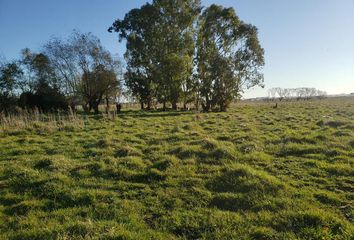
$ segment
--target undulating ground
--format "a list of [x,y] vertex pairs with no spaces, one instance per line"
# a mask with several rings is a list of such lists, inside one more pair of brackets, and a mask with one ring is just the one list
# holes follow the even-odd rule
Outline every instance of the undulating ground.
[[113,120],[103,117],[83,117],[70,123],[38,122],[22,127],[7,127],[0,132],[0,239],[330,239],[353,239],[354,161],[354,98],[279,103],[277,108],[273,108],[274,103],[239,103],[225,113],[157,112],[125,111]]

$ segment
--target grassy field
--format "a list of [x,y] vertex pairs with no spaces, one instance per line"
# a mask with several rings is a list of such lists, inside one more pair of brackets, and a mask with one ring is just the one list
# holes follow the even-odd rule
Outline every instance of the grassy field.
[[225,113],[159,112],[126,111],[113,119],[105,117],[84,117],[68,122],[47,122],[35,121],[29,124],[3,127],[0,134],[0,239],[330,239],[353,239],[354,161],[354,98],[279,103],[277,109],[271,108],[275,103],[240,103]]

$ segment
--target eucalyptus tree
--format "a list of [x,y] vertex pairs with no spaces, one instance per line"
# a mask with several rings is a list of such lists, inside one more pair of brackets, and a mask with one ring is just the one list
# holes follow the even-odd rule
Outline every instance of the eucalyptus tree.
[[195,47],[193,39],[195,21],[200,11],[200,0],[171,0],[167,1],[159,0],[154,0],[151,4],[147,3],[138,9],[134,9],[125,15],[124,19],[115,21],[109,31],[113,31],[118,32],[120,41],[124,39],[127,41],[127,51],[125,55],[127,62],[127,72],[125,76],[126,85],[130,90],[139,100],[143,107],[146,103],[149,109],[153,98],[163,104],[164,110],[169,101],[175,110],[182,94],[182,86],[186,87],[192,73],[191,71],[193,64],[193,55]]
[[161,64],[161,77],[158,85],[160,88],[159,95],[159,99],[165,107],[165,102],[171,102],[173,109],[177,109],[177,103],[181,100],[181,96],[185,93],[190,84],[189,83],[192,78],[193,58],[195,47],[195,42],[193,37],[195,32],[196,21],[201,10],[200,0],[171,0],[167,1],[163,0],[154,0],[153,5],[158,9],[159,13],[158,23],[160,48],[159,49],[159,56]]
[[202,104],[205,112],[217,106],[219,110],[224,111],[232,101],[239,98],[245,88],[250,88],[258,85],[263,86],[263,75],[261,71],[264,64],[264,51],[260,45],[257,35],[257,28],[240,20],[233,8],[226,8],[216,5],[212,5],[203,11],[198,24],[199,30],[197,44],[197,63],[198,73],[200,80],[200,91],[203,103]]
[[118,33],[119,37],[119,41],[126,40],[126,52],[124,56],[127,63],[127,70],[124,77],[126,85],[134,97],[136,97],[139,101],[143,110],[146,103],[148,109],[150,109],[153,101],[156,96],[157,83],[159,62],[157,56],[160,45],[157,41],[159,32],[157,24],[159,13],[155,7],[151,4],[147,3],[140,8],[133,9],[125,15],[124,20],[116,20],[109,29],[110,32],[114,31]]

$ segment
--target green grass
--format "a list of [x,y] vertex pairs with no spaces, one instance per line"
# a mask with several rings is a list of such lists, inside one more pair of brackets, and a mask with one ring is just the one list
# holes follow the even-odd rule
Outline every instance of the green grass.
[[345,98],[279,104],[277,109],[272,108],[273,104],[261,103],[240,103],[225,113],[157,112],[126,111],[114,119],[91,117],[64,124],[38,121],[31,124],[8,126],[0,131],[0,239],[353,239],[354,161],[354,98]]

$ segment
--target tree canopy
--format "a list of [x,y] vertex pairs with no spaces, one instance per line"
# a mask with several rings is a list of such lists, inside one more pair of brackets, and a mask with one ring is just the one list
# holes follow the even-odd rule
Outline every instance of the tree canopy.
[[[72,108],[82,104],[84,111],[98,113],[100,104],[105,101],[107,111],[111,102],[116,102],[119,94],[124,90],[132,96],[141,104],[141,108],[151,109],[159,104],[165,111],[169,106],[175,111],[181,104],[185,110],[192,102],[197,110],[201,105],[204,111],[216,110],[225,111],[230,103],[239,99],[244,90],[256,86],[263,86],[264,51],[259,42],[257,27],[242,21],[236,14],[235,10],[214,4],[208,7],[203,7],[200,0],[155,0],[131,10],[121,19],[116,20],[108,30],[118,33],[119,41],[126,41],[126,51],[124,55],[127,68],[122,72],[122,63],[103,47],[99,39],[91,33],[82,33],[76,30],[66,39],[54,37],[45,43],[37,54],[27,48],[23,49],[21,59],[1,66],[0,92],[3,103],[0,112],[7,109],[5,102],[15,105],[13,100],[25,108],[38,108],[44,111]],[[125,78],[123,87],[120,76]]]
[[121,73],[121,62],[103,47],[99,39],[91,33],[82,33],[75,31],[66,39],[54,38],[50,40],[45,44],[40,52],[36,53],[27,48],[21,50],[21,59],[11,62],[2,61],[0,68],[0,112],[14,111],[16,105],[28,110],[37,108],[40,111],[46,112],[54,110],[67,110],[69,105],[74,109],[78,105],[82,105],[87,112],[93,110],[98,113],[98,107],[105,99],[107,105],[110,102],[116,102],[118,93],[122,90],[119,76]]
[[140,102],[143,109],[146,103],[149,110],[153,101],[161,103],[165,110],[167,102],[171,104],[173,109],[177,109],[177,103],[182,101],[184,106],[188,103],[195,101],[196,105],[202,104],[204,110],[208,111],[217,107],[223,112],[229,104],[240,97],[244,89],[263,84],[263,76],[261,71],[264,64],[264,51],[260,45],[257,35],[257,28],[240,20],[236,14],[234,8],[225,8],[221,6],[213,5],[203,10],[199,0],[172,0],[168,1],[154,0],[151,4],[147,3],[140,8],[133,9],[125,15],[124,19],[115,21],[108,31],[118,33],[120,41],[126,40],[127,49],[125,56],[127,63],[127,71],[125,75],[126,86]]
[[264,64],[264,52],[259,43],[257,36],[257,28],[251,25],[245,23],[238,18],[233,8],[226,8],[216,5],[212,5],[205,9],[199,19],[197,46],[197,61],[198,73],[200,80],[200,88],[203,105],[204,110],[208,111],[211,108],[218,106],[221,111],[224,111],[231,101],[239,98],[244,88],[249,88],[258,85],[262,86],[263,82],[263,76],[261,70]]

